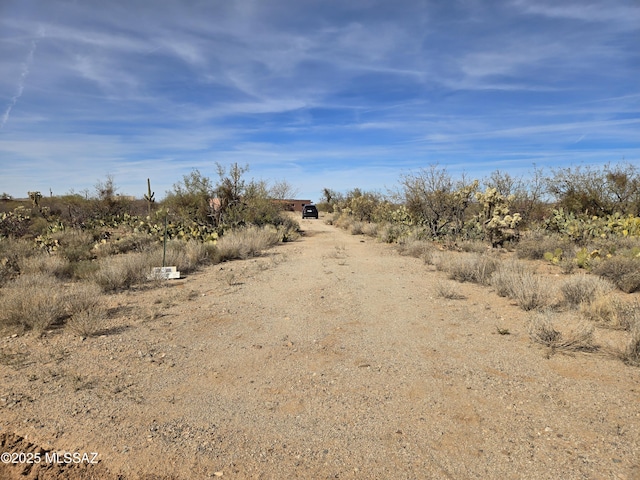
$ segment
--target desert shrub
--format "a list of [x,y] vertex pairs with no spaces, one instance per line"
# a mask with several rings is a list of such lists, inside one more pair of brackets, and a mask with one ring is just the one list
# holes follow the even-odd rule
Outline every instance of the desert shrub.
[[282,221],[277,227],[280,237],[280,241],[285,242],[294,241],[299,238],[300,234],[300,226],[298,222],[289,216],[283,214],[281,215]]
[[466,298],[459,290],[459,288],[456,283],[448,282],[444,282],[440,281],[435,284],[434,290],[437,296],[442,298],[449,299],[462,299]]
[[0,213],[0,238],[4,238],[9,237],[18,238],[22,237],[28,233],[31,220],[31,211],[23,206],[18,206],[11,212],[4,212]]
[[36,216],[32,216],[28,231],[29,236],[35,237],[39,235],[43,235],[48,233],[49,223],[46,218],[44,218],[41,216]]
[[152,267],[157,265],[149,255],[144,253],[130,253],[126,254],[113,256],[101,259],[98,264],[99,266],[94,275],[94,281],[106,292],[110,292],[131,287],[133,285],[145,281]]
[[555,329],[552,321],[550,312],[540,312],[530,318],[528,325],[528,331],[531,340],[550,348],[553,351],[559,350],[570,351],[579,351],[590,352],[595,351],[599,348],[594,342],[593,335],[594,327],[586,323],[581,323],[573,330],[566,333],[563,333]]
[[576,308],[585,303],[590,303],[595,299],[613,290],[614,286],[606,280],[589,275],[579,275],[566,279],[560,286],[560,290],[564,298],[565,303],[571,307]]
[[626,364],[634,366],[640,366],[640,323],[636,323],[631,333],[631,337],[624,351],[622,351],[620,357]]
[[536,231],[532,231],[523,235],[516,247],[516,254],[518,258],[522,259],[539,260],[545,258],[545,253],[553,252],[558,253],[560,257],[567,254],[573,247],[569,241],[562,239],[559,235]]
[[85,337],[91,336],[103,328],[104,319],[106,318],[106,310],[103,303],[100,287],[94,283],[75,283],[70,286],[65,295],[65,309],[66,313],[69,317],[66,322],[66,326],[73,332],[80,336]]
[[[171,266],[176,266],[178,270],[183,273],[189,273],[194,271],[203,264],[212,263],[216,256],[216,246],[211,243],[205,243],[194,241],[171,240],[167,243],[165,263]],[[149,252],[150,257],[156,258],[157,266],[161,265],[161,261],[164,247],[160,246]]]
[[490,283],[495,289],[498,295],[512,298],[522,309],[526,311],[543,308],[551,304],[553,299],[551,288],[546,282],[520,262],[504,262],[491,276]]
[[112,254],[121,254],[131,252],[143,252],[158,241],[151,235],[143,233],[133,233],[131,234],[127,234],[111,242],[112,250]]
[[591,252],[596,251],[603,257],[608,254],[612,255],[630,253],[634,251],[640,251],[640,236],[624,236],[616,235],[614,236],[608,236],[605,238],[595,238],[587,245],[587,250]]
[[513,277],[517,277],[531,272],[527,265],[522,262],[510,260],[502,263],[496,272],[493,273],[490,280],[491,285],[499,296],[504,297],[509,297],[513,296]]
[[69,262],[67,265],[66,276],[74,280],[88,280],[93,281],[96,273],[100,267],[100,263],[96,261],[90,260],[83,260],[75,262]]
[[409,217],[416,223],[424,225],[429,231],[431,237],[436,238],[450,235],[457,236],[463,229],[466,213],[472,202],[473,195],[478,186],[477,180],[469,183],[464,180],[455,181],[446,170],[435,165],[431,165],[429,169],[423,169],[416,173],[403,175],[400,180],[400,194]]
[[93,259],[94,255],[92,249],[95,243],[93,236],[91,233],[77,229],[70,228],[62,231],[57,232],[52,235],[53,239],[58,240],[58,248],[57,253],[71,262],[76,262]]
[[625,302],[619,298],[611,295],[603,295],[596,298],[589,303],[581,305],[581,313],[583,317],[605,328],[624,330],[631,330],[633,326],[640,323],[640,303],[636,302],[632,303]]
[[592,270],[595,274],[607,279],[613,283],[621,290],[627,293],[631,293],[640,290],[640,257],[616,256],[604,259]]
[[528,332],[532,341],[550,347],[558,343],[562,336],[561,332],[555,329],[549,313],[544,312],[530,318],[528,325]]
[[244,259],[255,256],[259,256],[265,249],[279,243],[279,236],[278,231],[272,228],[265,227],[265,228],[250,227],[227,232],[217,243],[217,254],[220,261],[224,261],[234,259]]
[[401,224],[385,223],[379,230],[379,238],[381,242],[388,243],[394,243],[399,242],[403,238],[409,233],[409,227],[405,225]]
[[347,213],[343,212],[336,217],[334,214],[333,226],[334,225],[345,230],[349,230],[354,222],[354,218]]
[[568,275],[572,274],[575,270],[577,266],[575,259],[571,258],[563,258],[559,261],[558,266],[560,267],[561,271],[564,275]]
[[33,256],[23,257],[18,261],[21,274],[43,274],[58,277],[60,278],[66,276],[68,269],[68,261],[60,256],[41,252]]
[[448,264],[445,268],[451,279],[461,282],[469,282],[489,285],[491,276],[498,268],[499,264],[499,260],[488,255],[466,254],[456,255],[449,259]]
[[49,275],[40,273],[20,275],[12,282],[6,285],[0,292],[0,326],[18,328],[25,330],[43,331],[59,321],[65,314],[65,298],[61,282]]
[[83,311],[98,309],[102,303],[102,293],[100,288],[97,284],[90,282],[84,282],[82,283],[74,283],[69,286],[65,293],[64,301],[66,313],[71,316]]
[[378,224],[376,223],[365,223],[362,227],[362,233],[370,237],[377,237],[378,233]]
[[106,317],[106,311],[103,307],[99,307],[93,310],[84,310],[77,313],[67,320],[67,328],[77,335],[83,337],[88,337],[96,334],[103,330]]
[[426,258],[431,257],[435,249],[433,242],[414,238],[408,238],[398,243],[397,248],[398,252],[402,255],[425,259]]
[[0,238],[0,286],[15,277],[20,273],[20,264],[26,259],[39,253],[32,242],[21,239],[10,238]]
[[360,221],[356,220],[351,225],[349,230],[352,235],[359,235],[363,234],[363,233],[365,222]]
[[558,205],[572,212],[587,212],[591,215],[603,216],[619,212],[635,214],[638,210],[638,204],[640,200],[640,177],[637,167],[627,163],[612,165],[608,164],[601,168],[586,166],[569,167],[551,171],[552,175],[546,179],[548,193],[555,197]]
[[482,241],[474,240],[466,240],[468,241],[463,241],[459,243],[459,248],[464,252],[480,254],[485,253],[488,249],[488,245]]

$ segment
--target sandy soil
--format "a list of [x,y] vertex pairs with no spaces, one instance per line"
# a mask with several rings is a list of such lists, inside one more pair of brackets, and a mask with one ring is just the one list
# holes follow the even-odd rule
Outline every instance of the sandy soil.
[[[303,220],[306,233],[298,242],[280,245],[260,258],[214,266],[160,288],[144,288],[111,296],[110,320],[100,335],[83,339],[64,331],[49,332],[42,338],[19,336],[0,339],[0,451],[40,453],[40,464],[0,465],[1,479],[63,478],[150,479],[243,478],[444,479],[485,478],[526,479],[640,479],[640,370],[599,355],[551,355],[528,339],[525,313],[487,288],[468,284],[458,285],[466,300],[445,300],[436,296],[433,286],[445,276],[415,258],[401,257],[392,247],[327,226],[322,220]],[[97,453],[98,464],[51,463],[55,452]],[[496,326],[511,333],[499,335]]]

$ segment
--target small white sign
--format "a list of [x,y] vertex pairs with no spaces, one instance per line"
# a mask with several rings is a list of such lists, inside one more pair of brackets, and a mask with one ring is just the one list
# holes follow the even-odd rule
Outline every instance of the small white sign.
[[180,273],[175,266],[170,267],[156,267],[152,268],[152,272],[147,278],[151,280],[160,279],[180,279]]

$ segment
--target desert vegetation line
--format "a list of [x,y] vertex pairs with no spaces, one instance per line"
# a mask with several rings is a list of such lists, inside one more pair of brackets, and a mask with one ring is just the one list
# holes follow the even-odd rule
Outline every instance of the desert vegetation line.
[[0,331],[41,333],[55,326],[67,327],[83,337],[100,332],[106,316],[104,295],[141,285],[158,286],[161,280],[150,277],[151,268],[161,264],[165,254],[161,241],[167,236],[166,262],[185,274],[196,271],[200,266],[259,255],[265,249],[280,242],[295,239],[300,227],[290,216],[283,214],[281,200],[294,194],[292,187],[284,180],[270,185],[266,182],[245,179],[248,168],[233,163],[228,169],[217,164],[217,183],[195,170],[178,182],[162,201],[157,202],[148,178],[142,201],[117,195],[118,189],[111,175],[96,184],[94,193],[44,197],[40,192],[29,192],[29,200],[25,202],[14,200],[4,193],[0,204]]
[[[553,171],[547,176],[537,168],[528,179],[511,177],[508,173],[496,171],[483,180],[453,179],[444,168],[433,165],[416,173],[402,176],[399,188],[385,194],[354,189],[344,194],[325,187],[321,208],[331,213],[326,221],[357,235],[367,235],[383,242],[395,244],[402,253],[419,257],[457,282],[472,282],[490,287],[499,295],[511,299],[530,315],[530,337],[554,350],[596,352],[607,350],[631,365],[640,365],[640,303],[633,293],[640,291],[640,172],[630,163],[601,167],[572,167]],[[594,328],[626,331],[627,341],[623,348],[602,348],[594,343]],[[536,261],[548,264],[567,277],[558,286],[537,273]],[[553,318],[563,322],[576,313],[583,322],[571,332],[563,333],[553,327]],[[435,294],[450,299],[461,299],[465,296],[451,284],[439,282]]]

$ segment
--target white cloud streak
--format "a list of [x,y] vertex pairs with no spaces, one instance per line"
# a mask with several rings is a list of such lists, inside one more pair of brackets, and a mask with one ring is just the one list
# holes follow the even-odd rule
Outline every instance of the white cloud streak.
[[[135,187],[146,179],[149,167],[168,178],[157,183],[170,185],[191,168],[203,168],[215,161],[249,163],[260,173],[288,170],[304,185],[312,183],[304,174],[309,164],[319,172],[313,183],[329,183],[346,171],[348,179],[394,177],[391,172],[435,162],[456,165],[490,165],[496,158],[503,162],[580,158],[637,158],[640,151],[637,134],[640,92],[635,79],[639,59],[630,25],[638,19],[638,10],[627,0],[595,0],[556,2],[549,0],[499,0],[495,2],[429,2],[403,0],[392,6],[386,2],[355,1],[337,5],[289,0],[258,1],[199,2],[168,0],[150,6],[149,2],[114,0],[103,4],[95,16],[97,2],[52,2],[33,0],[41,6],[20,17],[0,19],[0,94],[6,107],[1,119],[0,158],[52,171],[51,164],[59,171],[86,171],[120,173]],[[20,181],[10,165],[2,165],[5,190]],[[47,24],[47,41],[30,40],[41,21]],[[19,55],[11,51],[19,43],[25,51]],[[379,176],[366,173],[375,165]]]
[[24,91],[25,85],[38,44],[38,39],[44,37],[44,30],[39,28],[38,38],[32,40],[26,59],[22,65],[21,72],[19,77],[16,91],[9,102],[0,120],[0,129],[3,129],[8,121],[12,110],[15,106],[22,95]]

